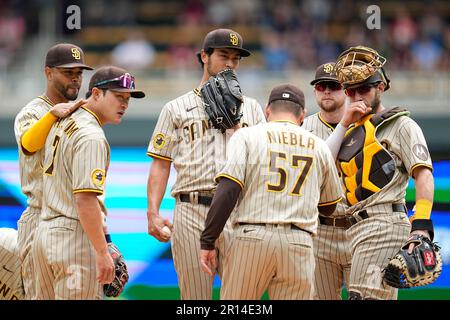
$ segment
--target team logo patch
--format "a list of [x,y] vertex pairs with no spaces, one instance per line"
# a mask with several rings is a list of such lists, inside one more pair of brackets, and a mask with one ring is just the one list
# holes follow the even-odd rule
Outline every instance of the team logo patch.
[[103,185],[105,181],[105,177],[106,175],[104,170],[100,169],[95,169],[92,171],[91,178],[92,182],[97,186],[103,186]]
[[415,144],[412,149],[415,156],[419,159],[423,161],[425,161],[428,159],[429,155],[427,148],[422,144]]
[[158,133],[154,138],[153,140],[153,144],[154,148],[158,149],[162,149],[164,147],[165,143],[166,142],[165,137],[162,133]]
[[239,40],[236,34],[234,33],[230,33],[230,40],[231,44],[235,46],[238,45],[239,41]]
[[79,48],[73,48],[71,49],[72,55],[73,57],[78,60],[81,58],[81,52],[77,49]]
[[329,63],[328,63],[324,65],[323,69],[325,73],[331,74],[333,70],[333,65]]

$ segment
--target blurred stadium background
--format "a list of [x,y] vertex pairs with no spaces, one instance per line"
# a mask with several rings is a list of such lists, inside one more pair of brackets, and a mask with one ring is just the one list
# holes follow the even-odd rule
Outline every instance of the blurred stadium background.
[[[168,101],[196,87],[201,77],[201,70],[195,56],[207,32],[218,27],[231,27],[244,37],[244,46],[252,51],[252,56],[242,60],[238,75],[245,94],[254,97],[264,106],[271,88],[276,84],[288,82],[298,85],[305,91],[308,114],[318,112],[310,83],[317,65],[334,59],[344,49],[352,45],[365,44],[375,48],[388,59],[386,69],[393,86],[383,97],[384,106],[397,105],[409,108],[414,119],[421,125],[428,142],[435,166],[435,202],[432,215],[436,230],[436,239],[443,248],[444,271],[436,283],[426,288],[400,291],[399,299],[450,299],[450,102],[450,1],[426,1],[280,0],[274,1],[252,0],[163,0],[113,0],[107,1],[69,0],[0,0],[0,226],[16,228],[16,222],[27,202],[20,190],[17,157],[13,129],[13,120],[18,111],[29,101],[44,91],[43,63],[47,49],[57,42],[71,42],[79,45],[85,52],[88,64],[96,67],[106,64],[122,65],[137,75],[137,85],[147,93],[147,98],[132,102],[121,125],[104,127],[113,150],[106,196],[112,238],[124,253],[130,267],[131,278],[123,298],[128,299],[178,299],[177,283],[169,245],[159,243],[147,234],[146,207],[146,180],[151,159],[146,156],[146,148],[161,108]],[[369,5],[379,5],[381,21],[380,29],[368,30],[366,23],[372,12],[366,12]],[[69,30],[66,23],[74,11],[66,12],[71,4],[80,7],[80,29]],[[162,214],[171,218],[174,203],[168,188],[162,206]],[[412,209],[415,187],[410,183],[407,196],[408,208]],[[80,97],[84,95],[91,72],[85,72]],[[173,184],[175,176],[173,171],[168,186]],[[215,298],[220,284],[217,280]]]

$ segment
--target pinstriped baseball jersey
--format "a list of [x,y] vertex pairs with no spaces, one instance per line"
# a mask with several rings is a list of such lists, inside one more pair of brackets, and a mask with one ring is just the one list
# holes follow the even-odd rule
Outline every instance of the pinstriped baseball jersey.
[[81,192],[93,192],[101,195],[104,190],[104,184],[109,163],[109,146],[99,120],[95,114],[85,107],[81,107],[68,118],[59,120],[52,128],[46,140],[45,151],[43,187],[44,193],[44,199],[40,223],[36,231],[35,243],[33,247],[34,265],[36,272],[36,292],[35,299],[102,299],[102,287],[96,279],[96,256],[95,251],[80,222],[76,208],[75,198],[74,194]]
[[23,134],[36,122],[49,111],[53,104],[44,96],[40,96],[27,104],[19,113],[16,117],[14,127],[16,140],[18,145],[19,153],[20,174],[22,191],[27,197],[27,204],[31,207],[41,208],[42,202],[42,163],[44,155],[44,150],[42,149],[33,154],[25,154],[21,146],[21,142],[20,141]]
[[82,107],[67,118],[59,120],[52,128],[47,138],[45,148],[44,175],[44,189],[45,197],[41,219],[48,220],[61,216],[78,220],[74,194],[80,192],[94,192],[98,194],[103,194],[106,174],[110,158],[110,148],[96,115],[87,108]]
[[[321,139],[326,140],[330,136],[334,129],[331,125],[326,122],[320,115],[320,112],[312,115],[305,118],[302,125],[302,128],[316,135]],[[330,216],[340,216],[345,215],[346,204],[341,200],[337,205],[335,212]],[[345,199],[344,194],[342,194],[342,198]]]
[[24,293],[22,285],[21,266],[17,244],[17,231],[10,228],[0,228],[0,300],[18,300],[24,299]]
[[[210,191],[215,189],[214,177],[224,164],[226,156],[226,147],[229,136],[210,126],[206,112],[197,90],[194,90],[168,103],[163,107],[148,148],[148,155],[154,157],[161,158],[172,161],[177,172],[177,179],[172,190],[172,196],[176,196],[180,192],[203,191]],[[260,105],[253,98],[245,97],[242,106],[243,116],[240,123],[242,127],[251,126],[261,122],[266,122]]]
[[239,130],[232,136],[227,154],[227,164],[217,177],[228,177],[241,185],[242,191],[237,206],[237,210],[234,216],[233,223],[270,223],[275,224],[292,223],[303,229],[315,234],[317,229],[318,205],[335,203],[339,201],[342,193],[339,179],[331,153],[324,141],[293,123],[284,121],[267,123]]
[[367,209],[369,207],[385,203],[403,203],[406,195],[406,190],[409,178],[412,174],[413,169],[419,166],[425,166],[432,169],[432,162],[423,133],[421,129],[414,120],[406,116],[402,116],[389,122],[388,124],[381,127],[376,131],[376,137],[380,142],[390,153],[394,158],[396,169],[393,177],[390,183],[376,193],[364,200],[360,201],[348,209],[348,213],[353,213],[363,208]]

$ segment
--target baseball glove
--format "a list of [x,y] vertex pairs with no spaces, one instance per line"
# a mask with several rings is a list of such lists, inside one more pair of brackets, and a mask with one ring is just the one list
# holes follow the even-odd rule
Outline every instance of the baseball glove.
[[[401,250],[390,260],[384,271],[383,277],[386,284],[396,288],[408,288],[427,285],[433,283],[441,273],[442,269],[442,259],[439,247],[428,238],[421,235],[412,235],[403,246]],[[407,251],[411,242],[416,244],[411,254]]]
[[375,50],[364,46],[357,46],[355,47],[351,47],[343,52],[336,60],[335,68],[336,76],[341,84],[350,85],[362,82],[370,77],[386,63],[386,59]]
[[204,104],[206,112],[214,128],[218,129],[224,132],[239,123],[242,116],[241,107],[243,101],[243,97],[239,83],[235,74],[232,69],[227,69],[220,72],[215,76],[210,77],[206,83],[202,87],[200,91],[202,100]]
[[113,259],[115,268],[115,277],[112,283],[103,285],[104,294],[108,297],[118,297],[124,289],[125,285],[128,281],[129,277],[126,264],[124,260],[123,256],[117,247],[112,243],[108,243],[108,248],[111,255]]

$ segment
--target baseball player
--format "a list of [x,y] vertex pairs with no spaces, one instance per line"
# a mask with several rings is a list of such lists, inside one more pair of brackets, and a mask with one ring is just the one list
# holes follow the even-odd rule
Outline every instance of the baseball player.
[[40,220],[32,247],[36,277],[36,299],[102,299],[102,284],[111,283],[114,278],[114,264],[108,249],[103,229],[103,218],[102,209],[97,196],[103,194],[110,156],[110,149],[102,128],[106,123],[119,124],[128,106],[130,97],[142,98],[146,95],[135,88],[134,78],[126,70],[112,66],[106,66],[97,70],[90,80],[87,104],[76,111],[69,117],[58,121],[51,129],[46,141],[43,168],[44,173],[43,184],[44,200]]
[[14,127],[16,140],[18,145],[20,176],[22,191],[27,197],[28,206],[22,214],[18,222],[18,246],[20,258],[22,262],[22,275],[27,300],[34,296],[34,275],[32,257],[30,253],[31,244],[34,237],[34,233],[42,207],[42,165],[44,154],[43,148],[46,137],[52,125],[59,118],[65,117],[85,102],[82,100],[71,104],[67,102],[77,98],[81,83],[83,70],[93,70],[85,64],[83,51],[79,47],[72,44],[62,43],[54,46],[48,50],[45,62],[45,73],[47,81],[46,92],[28,103],[16,116]]
[[[230,134],[219,131],[210,124],[198,89],[212,76],[225,69],[237,70],[241,58],[249,56],[250,52],[244,49],[241,35],[231,29],[216,29],[206,35],[201,51],[197,55],[203,70],[203,75],[198,88],[190,91],[165,105],[162,110],[148,148],[148,155],[153,158],[148,180],[148,233],[161,241],[169,242],[169,237],[160,229],[165,225],[173,230],[172,251],[181,295],[181,299],[211,299],[213,278],[203,273],[199,261],[200,249],[198,244],[208,209],[216,188],[214,177],[224,164],[226,153],[226,144]],[[159,208],[166,188],[172,161],[177,173],[177,178],[171,193],[176,200],[173,224],[159,215]],[[265,121],[261,106],[253,99],[245,96],[242,106],[243,115],[239,126],[246,127]],[[221,263],[230,229],[226,228],[223,234],[216,243],[219,254],[219,265]]]
[[21,262],[19,258],[19,252],[17,244],[17,230],[10,228],[0,228],[0,300],[23,300],[25,295],[22,282],[21,269]]
[[[326,216],[319,213],[319,222],[317,235],[313,240],[314,255],[316,260],[315,279],[316,299],[325,300],[340,300],[342,287],[349,279],[351,264],[351,255],[349,243],[346,236],[345,219],[341,219],[345,214],[345,207],[343,203],[339,202],[335,211],[332,216]],[[304,129],[313,133],[324,140],[330,136],[334,129],[341,119],[344,112],[345,93],[342,88],[334,73],[334,62],[329,62],[321,65],[316,69],[315,78],[310,84],[314,86],[314,90],[316,101],[320,109],[318,113],[306,117],[302,125]]]
[[[410,118],[408,110],[397,107],[385,108],[381,102],[381,95],[390,88],[390,82],[383,67],[386,59],[370,48],[362,46],[349,48],[341,54],[336,62],[336,74],[349,100],[345,113],[339,124],[326,141],[336,158],[344,186],[347,206],[347,234],[349,238],[352,255],[352,266],[348,285],[349,299],[397,299],[397,290],[385,284],[382,280],[382,272],[391,258],[396,254],[410,234],[420,234],[433,239],[433,225],[430,219],[434,186],[432,172],[432,162],[423,133],[415,121]],[[416,205],[411,224],[407,217],[405,202],[406,189],[410,175],[415,180],[416,194]]]
[[318,212],[331,215],[341,197],[342,190],[332,156],[324,141],[298,126],[304,119],[304,96],[301,90],[291,85],[279,85],[272,90],[265,111],[268,123],[238,130],[231,138],[227,152],[227,163],[216,179],[220,181],[207,217],[205,228],[201,236],[201,264],[204,271],[211,275],[216,265],[215,243],[237,201],[237,210],[232,219],[234,229],[232,243],[224,264],[221,299],[260,299],[267,288],[270,299],[312,299],[314,294],[314,262],[312,236],[317,233]]

